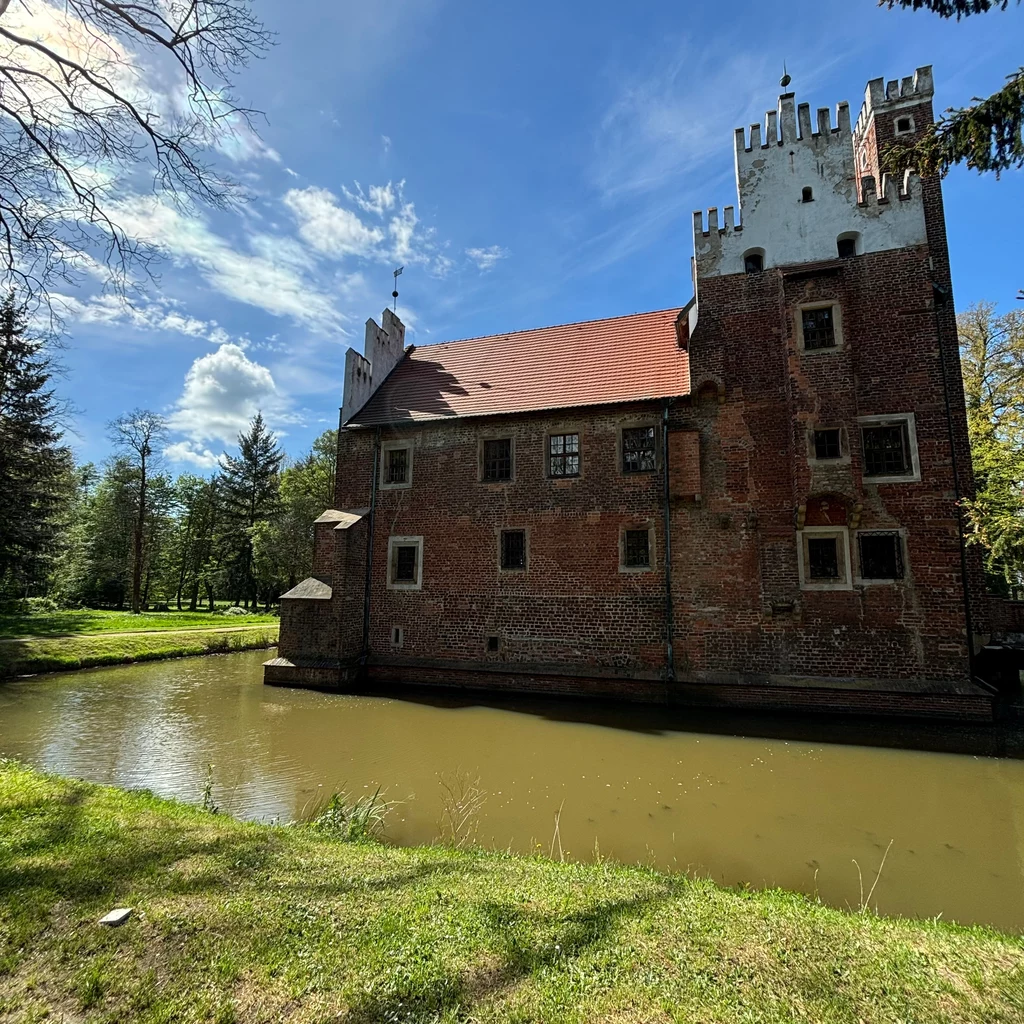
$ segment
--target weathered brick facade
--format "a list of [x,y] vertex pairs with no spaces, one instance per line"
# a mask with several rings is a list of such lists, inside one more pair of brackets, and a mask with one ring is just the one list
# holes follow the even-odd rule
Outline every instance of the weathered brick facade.
[[[855,130],[843,104],[834,129],[825,110],[811,133],[809,109],[785,95],[767,125],[767,141],[737,133],[742,225],[696,215],[695,300],[680,310],[612,323],[639,364],[658,359],[664,384],[636,383],[634,400],[624,400],[619,372],[604,401],[594,399],[593,347],[578,341],[602,325],[568,325],[557,343],[578,346],[582,402],[553,396],[550,409],[529,388],[505,397],[528,369],[489,368],[486,381],[470,381],[455,357],[440,346],[410,351],[385,380],[359,378],[369,403],[349,413],[339,441],[336,507],[317,528],[316,580],[283,599],[280,657],[267,665],[267,681],[301,685],[412,684],[541,691],[647,700],[982,717],[992,713],[989,693],[972,680],[972,639],[987,630],[979,565],[963,548],[957,500],[971,491],[971,470],[939,183],[909,177],[898,187],[878,174],[878,153],[897,131],[920,131],[931,119],[931,71],[923,69],[897,87],[872,83]],[[623,430],[649,426],[654,461],[628,473]],[[578,477],[551,476],[552,437],[578,437]],[[509,441],[510,479],[485,481],[488,440]],[[525,550],[502,568],[502,531],[523,531]],[[382,352],[401,325],[390,315],[367,333]],[[480,358],[487,362],[498,340],[512,353],[529,338],[480,339]]]

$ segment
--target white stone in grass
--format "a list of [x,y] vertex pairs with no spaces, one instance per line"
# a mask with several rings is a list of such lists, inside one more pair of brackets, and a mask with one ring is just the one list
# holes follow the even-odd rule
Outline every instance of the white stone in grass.
[[117,927],[126,922],[132,913],[132,908],[115,908],[99,920],[99,924],[111,927]]

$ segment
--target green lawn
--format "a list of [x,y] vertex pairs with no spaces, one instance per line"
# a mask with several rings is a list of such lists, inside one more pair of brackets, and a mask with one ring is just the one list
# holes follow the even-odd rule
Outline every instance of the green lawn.
[[17,615],[0,615],[0,637],[33,637],[147,630],[185,629],[207,627],[222,627],[277,622],[277,615],[263,613],[237,617],[216,612],[196,611],[143,612],[137,615],[126,612],[92,609],[77,609],[54,612]]
[[277,643],[279,628],[278,620],[262,625],[250,625],[250,617],[221,619],[221,626],[232,628],[230,632],[205,629],[186,631],[167,630],[123,635],[97,634],[24,640],[0,641],[0,677],[52,671],[62,671],[90,667],[270,647]]
[[[339,842],[308,827],[245,824],[179,804],[44,775],[0,762],[0,1018],[13,1021],[276,1022],[520,1022],[850,1022],[966,1022],[1019,1024],[1024,1018],[1024,941],[984,929],[845,913],[790,893],[739,891],[640,868],[575,864],[435,847],[411,849]],[[119,930],[99,927],[97,918],[116,906],[132,907],[133,917]]]

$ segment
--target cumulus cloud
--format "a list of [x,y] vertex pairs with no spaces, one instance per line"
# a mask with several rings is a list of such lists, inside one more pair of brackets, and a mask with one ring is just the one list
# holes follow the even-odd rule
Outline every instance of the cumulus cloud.
[[499,245],[492,245],[484,248],[467,248],[465,252],[467,256],[477,267],[482,272],[490,271],[500,261],[508,257],[509,251]]
[[339,205],[336,196],[327,189],[311,186],[304,189],[290,189],[282,200],[296,218],[300,236],[320,253],[333,256],[359,255],[370,256],[385,237],[379,228],[366,226],[355,213]]
[[168,420],[170,428],[185,435],[190,443],[173,446],[176,458],[201,464],[210,456],[203,443],[214,441],[228,445],[233,443],[255,414],[262,410],[271,422],[288,420],[286,402],[278,390],[270,370],[266,367],[249,359],[241,346],[226,342],[213,352],[197,358],[186,374],[183,392]]
[[215,469],[219,463],[219,457],[208,448],[204,448],[188,441],[181,441],[165,447],[163,455],[172,462],[190,464],[202,469]]
[[386,185],[371,185],[366,193],[358,181],[354,182],[354,191],[343,186],[342,190],[345,197],[365,211],[381,216],[395,206],[398,195],[404,187],[406,181],[402,180],[395,187],[389,179]]

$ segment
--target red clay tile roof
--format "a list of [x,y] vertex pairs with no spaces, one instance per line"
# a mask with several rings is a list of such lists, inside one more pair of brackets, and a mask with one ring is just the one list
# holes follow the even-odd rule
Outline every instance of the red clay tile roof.
[[678,308],[417,347],[402,359],[363,408],[349,422],[361,426],[512,413],[680,396],[689,393],[688,356],[678,345],[675,324]]

